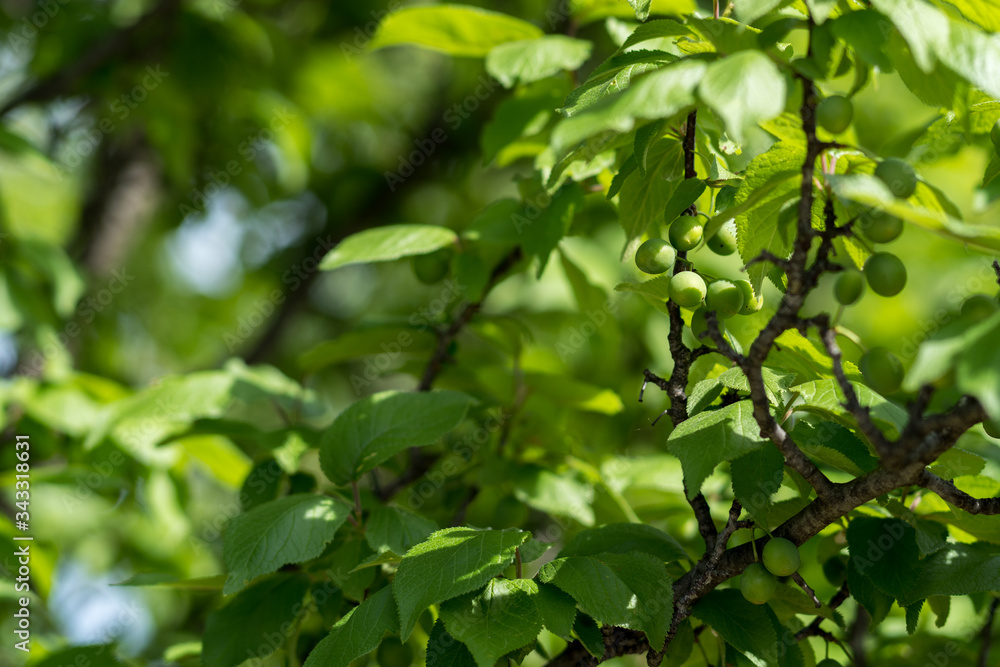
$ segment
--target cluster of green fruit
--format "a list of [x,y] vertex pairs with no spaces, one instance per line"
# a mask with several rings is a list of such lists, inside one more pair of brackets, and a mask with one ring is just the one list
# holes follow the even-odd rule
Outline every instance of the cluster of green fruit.
[[799,552],[795,544],[784,538],[772,538],[764,547],[762,553],[762,563],[755,562],[746,568],[741,577],[740,588],[744,598],[754,604],[761,605],[769,601],[775,594],[777,587],[777,577],[791,576],[797,571],[801,563]]
[[[672,276],[669,283],[669,299],[677,305],[695,311],[690,325],[696,337],[707,330],[706,311],[715,311],[722,319],[738,314],[748,315],[759,311],[763,304],[761,296],[756,294],[748,280],[715,280],[707,283],[703,276],[693,270],[680,270]],[[635,264],[643,272],[654,275],[664,273],[673,268],[678,252],[693,250],[703,241],[704,227],[698,216],[682,215],[668,227],[668,241],[660,238],[651,238],[640,245],[635,254]],[[736,229],[734,221],[728,221],[706,243],[707,247],[720,256],[728,256],[736,252]]]
[[[835,285],[834,294],[839,303],[846,306],[856,303],[863,295],[866,283],[877,295],[891,297],[900,293],[907,282],[906,268],[898,257],[888,252],[875,252],[867,259],[862,272],[852,269],[845,270],[838,278]],[[888,158],[880,163],[875,170],[875,176],[892,189],[896,195],[905,198],[910,196],[916,191],[917,177],[912,168],[905,161],[895,158]],[[861,220],[861,232],[872,243],[885,244],[896,240],[903,231],[903,223],[898,217],[877,210],[868,213]]]

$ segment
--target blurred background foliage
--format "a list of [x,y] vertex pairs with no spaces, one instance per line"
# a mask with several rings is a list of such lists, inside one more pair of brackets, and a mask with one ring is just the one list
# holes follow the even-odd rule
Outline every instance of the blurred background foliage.
[[[221,528],[240,508],[237,494],[255,464],[273,455],[283,467],[282,488],[309,489],[321,474],[314,457],[299,457],[309,438],[362,393],[414,386],[431,349],[426,335],[393,354],[392,341],[437,301],[455,303],[441,288],[418,284],[406,261],[317,272],[316,260],[348,233],[389,223],[428,223],[464,231],[491,201],[532,192],[531,169],[572,80],[561,75],[511,93],[485,75],[482,59],[456,59],[406,47],[369,51],[379,20],[398,0],[207,0],[1,1],[0,61],[0,350],[3,488],[11,488],[13,432],[32,436],[33,621],[35,658],[68,644],[113,641],[138,664],[195,663],[206,615],[218,602],[218,581],[207,579],[203,589],[109,587],[141,572],[167,572],[182,580],[221,573]],[[697,545],[700,539],[682,496],[679,463],[662,452],[668,421],[650,424],[666,403],[658,392],[636,402],[644,367],[668,374],[667,320],[645,302],[612,291],[636,270],[619,256],[624,239],[615,208],[598,193],[590,194],[542,275],[519,273],[496,288],[482,315],[459,339],[456,359],[440,386],[492,388],[491,402],[517,415],[490,438],[506,442],[505,462],[485,457],[451,479],[419,508],[443,526],[470,484],[484,489],[468,508],[468,523],[566,529],[640,516]],[[988,257],[909,225],[894,251],[905,260],[911,281],[900,297],[886,300],[870,293],[841,320],[870,344],[885,344],[910,361],[921,338],[951,318],[966,295],[994,291]],[[938,113],[915,98],[894,73],[878,73],[855,98],[857,144],[881,155],[904,155]],[[620,0],[494,0],[470,2],[595,42],[584,75],[612,50],[634,15]],[[946,191],[969,222],[996,226],[1000,203],[979,182],[989,155],[987,143],[956,142],[917,165],[924,178]],[[940,633],[957,637],[971,628],[974,609],[964,598],[944,628],[907,638],[901,612],[882,627],[878,664],[899,665]],[[24,657],[11,648],[12,548],[4,547],[0,585],[0,664],[19,664]],[[182,400],[183,410],[129,431],[129,411],[164,400]],[[400,183],[387,178],[439,127],[446,138]],[[220,420],[277,436],[277,444],[235,429],[231,438],[198,432],[197,420]],[[824,598],[835,590],[820,575],[815,540],[805,548],[804,573]],[[998,451],[972,432],[961,445],[986,457],[993,477],[1000,468]],[[710,2],[654,1],[654,13],[710,11]],[[736,274],[740,260],[703,253],[706,269]],[[769,313],[767,305],[735,333],[749,341]],[[704,486],[710,498],[729,492],[724,470]],[[834,310],[830,288],[818,290],[808,309]],[[339,614],[335,609],[308,629],[318,638]],[[333,349],[320,344],[360,330],[354,341]],[[302,433],[287,428],[287,410],[298,410]],[[846,76],[824,92],[845,92],[853,82]],[[707,356],[696,371],[706,375],[716,360]],[[0,533],[15,533],[8,516],[1,518]],[[516,508],[500,520],[497,507]]]

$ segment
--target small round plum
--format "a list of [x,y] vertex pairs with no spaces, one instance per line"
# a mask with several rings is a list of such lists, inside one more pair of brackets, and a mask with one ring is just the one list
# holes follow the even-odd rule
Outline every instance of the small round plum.
[[642,271],[649,274],[661,274],[672,268],[676,257],[676,249],[662,239],[652,237],[640,245],[635,254],[635,264]]
[[739,314],[744,315],[749,315],[760,311],[763,304],[763,294],[755,295],[750,281],[743,279],[734,281],[734,284],[742,291],[744,298],[744,304]]
[[846,306],[856,303],[863,295],[865,288],[865,280],[864,276],[861,272],[854,269],[849,269],[842,272],[837,279],[834,288],[835,299],[841,304]]
[[707,245],[713,252],[721,256],[725,256],[732,255],[737,250],[737,230],[735,222],[731,220],[723,225],[712,238],[709,239]]
[[905,199],[913,195],[916,189],[917,183],[916,173],[908,163],[898,158],[886,158],[875,168],[874,175],[888,187],[895,196]]
[[889,243],[897,239],[901,234],[903,230],[903,221],[897,217],[880,211],[878,214],[874,214],[869,218],[867,226],[862,229],[863,233],[871,242],[883,244]]
[[983,423],[983,427],[986,434],[993,438],[1000,439],[1000,420],[988,420]]
[[853,118],[853,105],[848,98],[838,95],[833,95],[822,100],[816,107],[816,122],[824,129],[833,134],[839,134],[848,128]]
[[679,306],[687,308],[698,308],[707,294],[707,289],[704,279],[694,271],[684,271],[674,275],[670,281],[669,291],[671,300]]
[[995,299],[983,294],[977,294],[969,297],[961,306],[961,317],[973,321],[979,321],[985,319],[1000,310],[1000,303]]
[[701,241],[703,237],[703,226],[699,218],[695,216],[686,215],[682,215],[669,226],[668,233],[668,238],[671,244],[679,251],[688,251],[694,249]]
[[797,571],[801,563],[799,552],[794,543],[784,538],[774,538],[765,545],[762,554],[762,560],[765,567],[769,572],[777,576],[790,576]]
[[429,285],[436,284],[446,277],[450,269],[450,262],[454,251],[450,248],[442,248],[430,253],[415,256],[411,258],[411,267],[415,275],[420,282]]
[[744,571],[741,577],[740,588],[744,598],[754,604],[763,605],[772,598],[777,588],[777,579],[761,563],[751,563]]
[[907,275],[905,267],[900,259],[891,253],[879,252],[869,257],[865,264],[864,271],[868,284],[875,293],[885,297],[895,296],[904,288],[907,281]]
[[859,362],[860,369],[868,386],[878,393],[884,395],[891,394],[899,388],[904,376],[903,367],[899,359],[889,350],[883,347],[875,347],[864,353]]
[[743,291],[731,282],[724,280],[718,280],[711,283],[707,288],[706,303],[708,309],[716,311],[721,317],[730,317],[740,312],[744,305],[744,298]]

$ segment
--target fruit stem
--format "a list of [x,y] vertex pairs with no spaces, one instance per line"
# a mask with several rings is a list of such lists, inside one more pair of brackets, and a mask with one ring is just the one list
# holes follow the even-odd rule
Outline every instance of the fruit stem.
[[756,525],[751,527],[751,544],[754,557],[754,562],[759,562],[758,554],[756,549],[755,538]]

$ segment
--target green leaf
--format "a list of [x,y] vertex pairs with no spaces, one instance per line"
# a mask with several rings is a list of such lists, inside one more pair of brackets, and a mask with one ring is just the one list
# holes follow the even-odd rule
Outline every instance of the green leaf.
[[533,642],[542,628],[539,611],[533,598],[538,593],[538,585],[531,579],[491,579],[482,591],[450,600],[441,605],[441,617],[449,634],[468,646],[479,667],[491,667],[501,656]]
[[280,634],[292,626],[297,615],[304,610],[303,600],[309,585],[309,578],[303,575],[269,577],[241,591],[227,604],[209,614],[205,623],[202,657],[206,664],[222,667],[234,667],[244,662],[249,654],[263,659],[282,646],[273,642],[262,642],[260,638],[273,634]]
[[743,400],[718,410],[702,412],[677,426],[670,435],[667,442],[668,450],[680,459],[683,469],[685,486],[688,497],[694,497],[700,490],[702,483],[721,461],[732,460],[761,447],[764,440],[759,437],[760,429],[752,415],[752,403],[748,400]]
[[810,14],[817,25],[821,25],[826,22],[830,14],[837,5],[837,0],[805,0],[810,12]]
[[745,24],[750,24],[781,5],[786,4],[788,0],[734,0],[733,5],[738,20]]
[[513,475],[514,493],[517,499],[535,509],[552,515],[571,517],[587,527],[594,524],[593,503],[594,491],[591,486],[571,476],[564,474],[557,474],[538,465],[529,464],[518,467]]
[[785,107],[786,87],[785,79],[770,58],[760,51],[747,50],[738,52],[710,64],[705,72],[698,88],[698,94],[701,100],[721,117],[729,134],[738,142],[743,142],[760,122],[772,119],[782,113]]
[[941,12],[927,3],[917,0],[873,0],[871,5],[892,21],[906,40],[917,64],[926,73],[933,69],[935,54],[947,44],[949,29],[949,21]]
[[[798,374],[797,381],[802,382],[807,380],[833,377],[833,362],[820,342],[805,337],[797,331],[790,330],[781,334],[776,340],[767,360],[768,365]],[[853,381],[862,381],[862,377],[856,366],[850,362],[844,362],[843,366],[846,377]]]
[[774,444],[766,442],[761,447],[734,460],[730,467],[734,496],[759,523],[765,525],[765,511],[770,502],[770,497],[780,489],[784,473],[784,457]]
[[683,173],[683,152],[680,143],[673,139],[661,139],[651,148],[646,174],[636,173],[626,180],[619,194],[619,217],[626,234],[627,242],[642,235],[650,230],[658,231],[666,205],[676,187],[675,179]]
[[225,532],[223,551],[228,574],[223,593],[228,595],[241,589],[254,578],[277,570],[287,564],[304,562],[320,555],[328,542],[332,540],[338,528],[346,521],[349,511],[347,505],[330,497],[310,494],[296,494],[265,503],[235,518]]
[[[776,406],[782,404],[782,395],[794,382],[795,374],[786,373],[762,366],[761,371],[766,395],[769,403]],[[732,389],[744,394],[750,394],[749,380],[739,367],[733,367],[720,374],[716,380],[724,387]]]
[[[949,239],[980,248],[995,251],[1000,250],[1000,229],[985,225],[971,225],[960,222],[944,211],[931,209],[894,197],[888,187],[870,174],[853,174],[849,175],[826,175],[837,196],[867,206],[881,208],[890,214],[934,232]],[[920,190],[928,186],[920,181],[916,197],[920,197]]]
[[589,556],[604,553],[612,553],[625,554],[635,552],[649,553],[662,561],[668,562],[687,558],[687,554],[679,542],[672,536],[650,525],[631,523],[614,523],[578,532],[560,551],[560,557],[579,556]]
[[989,0],[947,0],[947,2],[956,8],[965,18],[991,32],[1000,32],[1000,6]]
[[426,650],[426,667],[476,667],[476,661],[467,646],[449,634],[446,629],[443,620],[439,618],[433,627],[428,639]]
[[640,21],[645,21],[649,16],[652,0],[627,0],[635,12],[636,18]]
[[529,207],[524,216],[514,216],[515,231],[523,235],[521,241],[526,254],[539,258],[539,266],[537,276],[541,276],[550,255],[567,232],[576,211],[583,207],[583,194],[579,185],[573,181],[564,185],[553,195],[550,203],[532,218]]
[[[817,414],[850,427],[856,426],[853,416],[843,407],[844,396],[837,381],[832,379],[826,379],[809,382],[795,386],[792,390],[800,395],[802,403],[795,403],[795,409]],[[870,408],[872,420],[893,438],[901,433],[908,419],[906,410],[887,400],[860,382],[850,382],[861,406]]]
[[530,538],[530,534],[516,530],[480,530],[469,528],[448,528],[435,533],[426,541],[411,548],[404,557],[398,568],[392,586],[398,607],[402,639],[408,638],[420,613],[429,605],[438,603],[477,589],[501,572],[514,560],[515,550]]
[[[309,372],[314,372],[325,367],[368,356],[384,355],[391,360],[400,355],[421,355],[428,354],[434,349],[436,338],[430,329],[406,325],[382,325],[370,327],[360,327],[346,331],[335,337],[324,341],[308,350],[298,358],[298,367]],[[375,378],[364,377],[369,381]]]
[[406,7],[389,15],[383,20],[369,47],[375,49],[398,44],[410,44],[456,56],[482,57],[487,55],[494,47],[508,42],[540,38],[543,32],[532,24],[508,15],[468,6],[443,4],[443,5]]
[[421,542],[438,529],[437,525],[431,520],[406,509],[392,506],[380,505],[373,510],[365,525],[365,538],[371,548],[377,552],[390,551],[400,554],[406,553],[412,546]]
[[324,257],[320,264],[320,270],[331,270],[353,264],[389,261],[405,257],[425,254],[456,243],[458,239],[457,233],[447,228],[432,225],[400,224],[369,229],[352,235],[343,240]]
[[625,409],[621,399],[614,391],[562,375],[551,373],[532,372],[523,374],[525,385],[531,390],[557,403],[588,412],[610,415],[617,414]]
[[83,665],[87,667],[121,667],[122,663],[118,661],[115,655],[115,644],[110,644],[100,645],[76,646],[49,653],[45,658],[33,663],[31,667],[68,667],[78,665]]
[[662,648],[672,616],[672,581],[663,562],[649,554],[637,552],[629,554],[604,554],[560,558],[545,565],[538,574],[543,582],[552,583],[573,597],[584,611],[602,623],[620,626],[643,631],[656,651]]
[[930,468],[931,472],[945,479],[951,480],[958,477],[975,475],[982,471],[986,464],[986,460],[981,456],[956,447],[952,447],[939,457]]
[[912,635],[915,633],[918,624],[920,612],[924,604],[924,600],[921,600],[905,607],[905,617],[907,634]]
[[386,633],[396,633],[400,628],[390,587],[385,587],[354,608],[334,625],[328,635],[318,643],[309,655],[303,667],[346,667],[356,659],[375,650]]
[[338,484],[348,484],[395,454],[407,448],[431,444],[453,429],[464,419],[470,400],[465,394],[451,391],[429,392],[403,392],[387,391],[365,398],[349,406],[323,434],[320,444],[320,461],[324,472],[330,480]]
[[600,628],[593,619],[585,614],[579,614],[573,626],[573,634],[591,655],[599,659],[603,656],[605,651],[603,635]]
[[[565,97],[565,92],[559,87],[550,85],[550,80],[533,85],[519,88],[516,93],[500,102],[490,121],[484,126],[480,141],[485,165],[495,161],[498,166],[504,166],[524,157],[535,156],[547,146],[543,139],[537,137],[546,127]],[[486,210],[503,203],[512,204],[516,209],[516,201],[502,199],[490,205]],[[514,213],[513,208],[508,212],[503,213],[502,221],[510,228],[510,216]],[[470,238],[470,232],[478,225],[475,219],[463,233],[463,237]]]
[[611,96],[560,122],[553,131],[551,142],[554,153],[562,154],[583,140],[603,132],[624,133],[633,129],[637,120],[649,120],[671,117],[694,104],[694,90],[706,70],[706,65],[697,61],[682,61],[636,79],[629,87],[619,94]]
[[777,638],[771,620],[763,608],[747,601],[737,589],[717,589],[710,592],[692,607],[692,615],[709,626],[740,652],[762,659],[772,654],[777,643]]
[[615,286],[615,292],[634,292],[640,294],[648,302],[663,313],[667,312],[665,304],[669,299],[669,292],[670,276],[665,274],[639,283],[621,283]]
[[822,421],[815,423],[800,418],[792,429],[791,434],[796,443],[807,455],[829,465],[856,476],[870,472],[878,466],[878,460],[864,443],[846,427],[831,421]]
[[[766,249],[778,257],[786,257],[792,249],[792,239],[779,234],[778,211],[798,193],[800,180],[799,176],[804,160],[804,146],[798,142],[779,141],[769,150],[753,159],[747,167],[743,180],[735,196],[733,210],[714,217],[727,219],[735,217],[737,229],[737,246],[743,263],[748,263]],[[768,263],[759,262],[747,268],[748,276],[755,293],[760,291],[766,271],[771,267]],[[706,234],[715,232],[706,227]]]
[[668,224],[672,222],[689,208],[700,197],[707,187],[704,181],[699,178],[688,178],[681,182],[674,191],[665,205],[663,213],[663,220]]
[[557,587],[546,583],[538,583],[538,594],[534,597],[543,626],[554,634],[566,639],[570,638],[576,616],[576,603],[572,598]]
[[887,616],[891,608],[893,599],[885,593],[878,589],[871,580],[860,571],[853,558],[848,560],[847,569],[847,582],[852,595],[868,612],[871,617],[869,630],[873,629],[881,623]]
[[551,76],[560,72],[577,70],[589,57],[592,49],[592,42],[559,35],[547,35],[539,38],[506,43],[495,47],[490,51],[486,59],[486,71],[509,89],[518,83],[524,84]]

